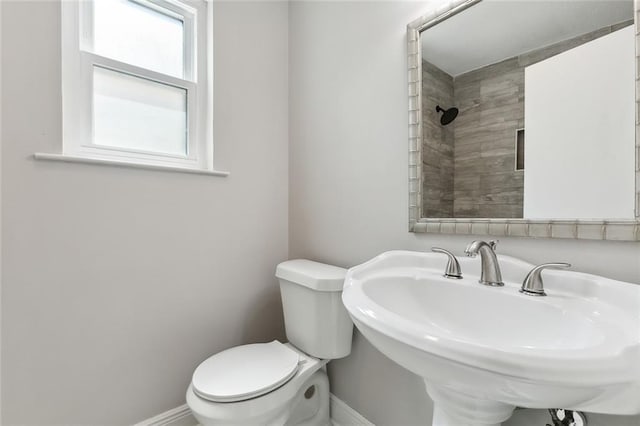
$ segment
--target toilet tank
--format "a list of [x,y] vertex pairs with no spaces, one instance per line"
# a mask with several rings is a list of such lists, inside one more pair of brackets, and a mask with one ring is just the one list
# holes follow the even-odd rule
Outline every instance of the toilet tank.
[[298,259],[283,262],[277,266],[276,276],[279,280],[283,307],[286,335],[290,343],[307,354],[320,359],[335,359],[347,356],[351,350],[353,324],[342,302],[341,297],[346,269],[307,260]]

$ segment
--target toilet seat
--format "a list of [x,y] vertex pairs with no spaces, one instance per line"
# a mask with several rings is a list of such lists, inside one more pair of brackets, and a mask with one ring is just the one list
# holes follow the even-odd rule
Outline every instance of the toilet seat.
[[288,382],[298,371],[300,358],[299,354],[277,340],[269,343],[253,344],[239,346],[228,349],[210,357],[199,365],[193,374],[192,385],[194,393],[204,399],[215,402],[236,402],[258,397],[272,391]]
[[322,367],[329,361],[315,358],[304,353],[289,343],[282,344],[298,355],[300,362],[296,372],[291,379],[274,389],[260,396],[235,402],[214,402],[198,395],[194,390],[193,383],[189,385],[186,395],[187,404],[201,425],[267,425],[280,426],[285,425],[296,397],[301,396],[300,390],[308,380],[316,374],[320,374]]

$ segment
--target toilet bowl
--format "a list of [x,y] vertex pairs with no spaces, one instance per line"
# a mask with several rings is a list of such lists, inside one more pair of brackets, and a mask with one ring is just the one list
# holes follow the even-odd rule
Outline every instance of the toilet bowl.
[[286,332],[289,343],[282,343],[278,341],[238,346],[220,352],[203,361],[196,369],[186,395],[187,403],[196,419],[204,426],[215,425],[273,425],[324,426],[330,424],[329,407],[329,383],[324,367],[330,360],[346,356],[350,353],[353,325],[341,301],[341,293],[346,270],[336,267],[306,260],[291,260],[278,265],[276,275],[280,282]]
[[[306,425],[327,425],[329,421],[329,400],[328,379],[322,368],[327,361],[314,358],[303,353],[291,345],[275,341],[264,345],[278,345],[296,354],[299,359],[295,373],[283,383],[270,391],[262,393],[258,384],[246,382],[244,388],[236,386],[234,390],[229,390],[226,395],[229,399],[244,398],[236,401],[214,401],[197,391],[196,372],[187,392],[187,403],[201,425],[283,425],[287,424]],[[220,393],[225,393],[225,384],[219,381],[215,381]],[[238,385],[238,381],[233,382],[233,369],[226,379],[231,379],[230,386]],[[237,379],[241,381],[246,378],[243,370],[235,370],[240,373]],[[245,345],[250,349],[259,345]],[[255,393],[260,395],[253,396],[251,386]],[[238,347],[233,349],[246,348]]]

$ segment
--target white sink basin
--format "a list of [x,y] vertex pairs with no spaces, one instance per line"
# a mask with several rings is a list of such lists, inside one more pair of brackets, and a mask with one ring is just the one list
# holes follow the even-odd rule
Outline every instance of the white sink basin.
[[368,262],[350,269],[346,276],[343,301],[355,324],[366,338],[383,353],[399,364],[424,378],[428,392],[435,402],[434,425],[496,425],[509,418],[515,406],[535,408],[561,408],[613,414],[640,414],[640,286],[573,271],[545,271],[543,275],[547,297],[526,296],[518,291],[525,275],[535,266],[508,256],[499,256],[505,287],[490,287],[479,284],[480,259],[459,258],[464,278],[459,280],[443,278],[447,258],[443,254],[397,251],[384,253]]

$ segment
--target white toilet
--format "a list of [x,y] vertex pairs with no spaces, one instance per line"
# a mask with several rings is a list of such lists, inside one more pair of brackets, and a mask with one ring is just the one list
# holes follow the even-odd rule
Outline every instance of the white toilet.
[[201,425],[330,425],[329,406],[329,387],[327,375],[323,368],[330,360],[347,356],[351,350],[353,325],[341,300],[345,269],[306,260],[289,260],[278,265],[276,275],[280,283],[286,333],[289,343],[274,342],[244,345],[225,350],[208,358],[197,367],[186,395],[187,404]]

